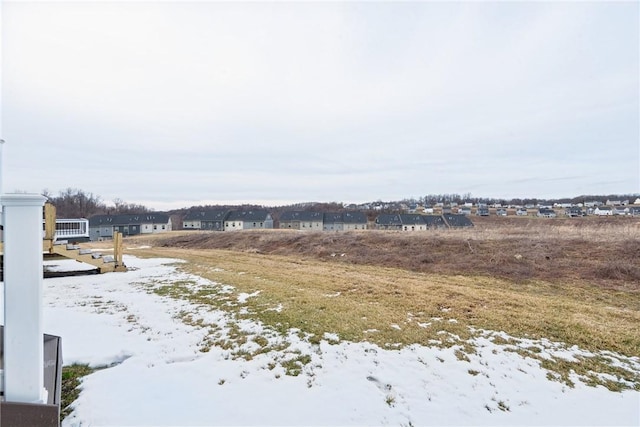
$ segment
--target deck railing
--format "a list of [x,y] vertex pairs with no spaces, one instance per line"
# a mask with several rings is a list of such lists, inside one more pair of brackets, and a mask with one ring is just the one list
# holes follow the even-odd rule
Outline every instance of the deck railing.
[[56,230],[55,235],[56,239],[82,238],[84,237],[89,238],[89,223],[88,219],[81,218],[79,219],[56,219]]

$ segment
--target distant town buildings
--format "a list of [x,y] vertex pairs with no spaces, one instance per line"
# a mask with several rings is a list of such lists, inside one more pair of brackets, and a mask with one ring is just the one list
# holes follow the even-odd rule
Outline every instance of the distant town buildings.
[[[273,229],[307,231],[358,231],[371,229],[405,231],[422,231],[445,228],[473,227],[472,216],[483,217],[495,216],[504,217],[576,218],[588,216],[640,216],[640,197],[630,204],[630,200],[586,201],[574,204],[568,203],[510,205],[497,203],[488,204],[467,202],[446,204],[439,202],[428,205],[396,202],[390,203],[379,202],[352,206],[341,212],[327,212],[307,210],[289,210],[273,214],[266,209],[193,209],[182,217],[182,224],[173,225],[168,214],[151,213],[128,215],[97,215],[89,218],[89,232],[91,240],[111,239],[116,230],[126,236],[167,232],[176,229],[216,231],[264,230]],[[371,213],[379,211],[373,219]],[[391,211],[397,213],[381,213]]]

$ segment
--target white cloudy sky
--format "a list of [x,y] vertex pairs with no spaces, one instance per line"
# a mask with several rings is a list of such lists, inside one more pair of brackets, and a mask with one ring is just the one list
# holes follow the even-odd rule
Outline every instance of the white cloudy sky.
[[640,193],[640,10],[637,2],[404,2],[43,2],[5,1],[2,10],[2,136],[4,144],[4,190],[37,192],[75,187],[100,195],[107,202],[116,198],[164,209],[202,203],[251,202],[270,204],[303,201],[355,202],[416,197],[431,193],[464,193],[492,197],[566,197],[584,194]]

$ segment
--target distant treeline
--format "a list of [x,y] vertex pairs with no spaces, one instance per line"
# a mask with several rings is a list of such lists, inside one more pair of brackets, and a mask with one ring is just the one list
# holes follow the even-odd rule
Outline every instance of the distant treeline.
[[125,202],[120,199],[114,199],[112,205],[108,205],[101,200],[100,196],[78,189],[72,188],[68,188],[60,192],[57,196],[50,193],[45,189],[42,194],[48,198],[48,202],[52,204],[56,207],[56,216],[59,218],[88,218],[94,215],[101,214],[130,214],[150,212],[152,210],[143,205]]

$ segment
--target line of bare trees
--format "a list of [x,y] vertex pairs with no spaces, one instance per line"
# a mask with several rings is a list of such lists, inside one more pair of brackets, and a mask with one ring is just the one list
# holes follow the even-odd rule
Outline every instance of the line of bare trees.
[[68,188],[55,195],[46,190],[41,193],[48,198],[48,202],[52,204],[56,207],[56,216],[59,218],[88,218],[94,215],[103,214],[133,214],[150,212],[152,210],[143,205],[132,203],[128,203],[118,198],[114,199],[111,206],[102,201],[100,196],[75,188]]

